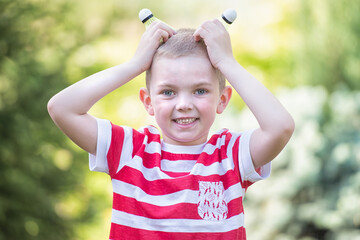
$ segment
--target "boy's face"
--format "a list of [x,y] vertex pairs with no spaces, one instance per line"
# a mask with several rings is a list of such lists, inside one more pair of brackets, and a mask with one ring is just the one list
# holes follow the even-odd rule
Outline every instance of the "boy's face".
[[213,68],[208,58],[204,57],[185,56],[178,58],[167,58],[163,57],[158,59],[152,63],[150,89],[141,89],[140,93],[140,97],[146,108],[149,114],[155,116],[156,121],[162,131],[163,139],[166,143],[178,145],[194,145],[201,144],[207,141],[209,130],[215,119],[216,113],[221,113],[225,108],[231,96],[231,87],[226,87],[220,94],[219,85],[219,81]]

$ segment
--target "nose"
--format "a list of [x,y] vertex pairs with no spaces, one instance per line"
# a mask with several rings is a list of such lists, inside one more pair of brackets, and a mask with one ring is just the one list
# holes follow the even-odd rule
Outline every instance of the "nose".
[[185,95],[187,94],[183,94],[178,96],[178,100],[176,106],[176,110],[181,111],[185,111],[192,110],[193,108],[193,104],[191,96]]

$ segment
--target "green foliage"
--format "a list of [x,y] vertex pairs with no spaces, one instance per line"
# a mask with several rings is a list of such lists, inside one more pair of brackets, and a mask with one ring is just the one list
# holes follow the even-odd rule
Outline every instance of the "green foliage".
[[345,87],[351,90],[356,89],[360,90],[360,46],[359,41],[360,29],[357,27],[360,22],[359,14],[360,8],[359,2],[355,0],[347,1],[327,1],[317,0],[315,1],[302,1],[299,13],[295,16],[297,26],[299,26],[299,31],[302,35],[302,46],[297,52],[298,60],[296,70],[298,76],[297,81],[301,83],[325,86],[329,91],[335,91],[336,89]]
[[[300,87],[292,90],[287,89],[278,94],[281,99],[297,121],[296,130],[290,143],[285,150],[273,163],[272,177],[265,181],[249,189],[246,199],[247,215],[249,222],[249,233],[256,239],[358,239],[360,223],[360,207],[359,203],[360,189],[360,140],[358,131],[360,119],[360,94],[341,90],[330,94],[322,87]],[[300,103],[299,99],[303,99]]]
[[298,26],[297,34],[301,35],[301,40],[294,52],[292,75],[297,85],[313,85],[306,87],[297,86],[292,90],[284,90],[278,95],[294,117],[296,124],[296,129],[293,137],[283,153],[273,163],[272,178],[249,190],[246,203],[248,207],[247,215],[249,219],[248,229],[249,235],[258,239],[359,239],[360,233],[360,130],[360,55],[358,39],[360,35],[359,28],[353,27],[360,24],[359,5],[356,1],[318,1],[302,1],[299,10],[294,16],[294,26]]
[[[68,2],[53,2],[49,7],[45,1],[1,1],[0,6],[1,11],[0,32],[0,131],[1,141],[0,150],[1,154],[0,161],[0,239],[73,239],[75,233],[74,228],[75,224],[92,221],[94,213],[89,209],[93,201],[85,202],[83,195],[89,192],[82,183],[87,167],[86,162],[77,160],[87,155],[73,150],[67,139],[56,128],[47,114],[46,105],[50,97],[68,85],[63,71],[65,67],[67,56],[80,42],[76,40],[67,42],[76,31],[80,35],[80,25],[75,22],[69,23],[69,18],[75,18],[69,10],[73,7]],[[80,198],[84,207],[75,207],[69,212],[63,205],[69,198]]]

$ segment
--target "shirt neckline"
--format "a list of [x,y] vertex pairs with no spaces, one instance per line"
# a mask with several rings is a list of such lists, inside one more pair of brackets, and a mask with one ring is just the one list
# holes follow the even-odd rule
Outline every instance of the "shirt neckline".
[[169,152],[177,154],[201,154],[207,142],[197,145],[188,145],[190,146],[184,145],[177,145],[166,143],[162,140],[161,139],[161,144],[163,152],[164,151]]

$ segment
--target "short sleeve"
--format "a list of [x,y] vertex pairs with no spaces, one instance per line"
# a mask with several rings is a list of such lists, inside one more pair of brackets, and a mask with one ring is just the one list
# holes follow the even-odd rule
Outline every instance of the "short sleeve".
[[258,169],[255,169],[253,163],[250,152],[250,139],[253,132],[253,130],[251,130],[243,132],[240,138],[239,149],[239,163],[240,173],[244,181],[256,182],[257,181],[265,179],[270,176],[271,168],[271,162],[270,162]]
[[107,154],[110,147],[112,132],[112,127],[110,121],[102,119],[96,119],[97,121],[97,142],[96,155],[90,154],[89,152],[89,167],[91,171],[103,172],[109,174],[109,169],[107,159]]

